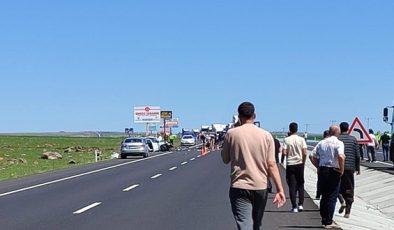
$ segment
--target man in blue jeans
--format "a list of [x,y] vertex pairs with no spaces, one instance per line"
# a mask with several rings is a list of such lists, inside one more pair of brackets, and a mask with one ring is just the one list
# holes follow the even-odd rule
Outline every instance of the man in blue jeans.
[[277,193],[274,200],[279,209],[285,203],[286,197],[285,197],[279,173],[275,159],[275,145],[272,135],[268,132],[254,125],[254,121],[256,116],[253,104],[249,102],[244,102],[238,107],[239,119],[238,127],[229,130],[224,139],[222,154],[222,159],[225,164],[231,163],[231,185],[229,195],[233,213],[237,226],[239,230],[260,230],[268,194],[267,187],[269,177],[272,177],[275,184]]
[[345,160],[344,145],[338,138],[341,134],[339,126],[334,125],[329,128],[329,137],[319,142],[313,150],[310,158],[314,166],[318,168],[319,172],[318,177],[320,184],[321,195],[322,195],[320,203],[320,214],[322,218],[322,223],[326,229],[337,228],[339,227],[333,221],[336,203],[339,192],[341,177],[344,172],[344,164]]

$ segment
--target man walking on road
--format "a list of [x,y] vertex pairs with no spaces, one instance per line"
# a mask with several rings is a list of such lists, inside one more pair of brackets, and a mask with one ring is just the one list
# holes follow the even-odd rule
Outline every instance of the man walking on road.
[[249,102],[243,102],[238,108],[240,126],[229,130],[224,139],[223,149],[221,153],[224,164],[231,163],[231,185],[229,194],[233,213],[237,226],[239,230],[260,230],[263,216],[268,196],[267,186],[269,177],[272,177],[275,184],[277,193],[273,202],[276,203],[278,208],[283,206],[286,200],[275,158],[275,147],[272,135],[268,132],[254,125],[255,116],[255,109],[253,104]]
[[369,136],[371,137],[372,141],[373,142],[368,143],[367,146],[368,161],[371,162],[375,162],[376,160],[376,148],[378,148],[378,142],[375,135],[374,136],[374,131],[371,129],[369,129]]
[[273,136],[274,141],[275,145],[275,160],[278,165],[280,162],[279,157],[281,146],[280,142],[277,138]]
[[[307,155],[307,147],[305,139],[297,135],[298,129],[298,124],[293,122],[289,126],[290,136],[284,139],[283,150],[283,155],[287,156],[286,173],[286,178],[289,188],[290,198],[292,205],[292,212],[296,213],[303,210],[304,196],[304,167]],[[298,206],[296,200],[298,192],[299,199]]]
[[320,141],[312,151],[312,162],[315,167],[319,168],[318,180],[320,181],[322,197],[320,203],[320,214],[322,218],[322,223],[327,229],[339,227],[333,222],[333,218],[335,210],[336,201],[339,193],[340,179],[344,172],[344,163],[345,159],[344,148],[344,144],[338,138],[341,132],[338,126],[334,125],[329,128],[330,137]]
[[349,125],[347,122],[342,122],[340,125],[341,134],[338,139],[344,143],[344,152],[346,157],[345,162],[344,169],[344,173],[341,179],[340,191],[338,197],[342,207],[338,210],[341,215],[345,209],[345,218],[349,218],[353,201],[354,201],[354,187],[355,189],[354,174],[356,170],[358,175],[360,175],[360,156],[358,143],[355,137],[348,135]]
[[389,154],[390,142],[391,138],[389,134],[387,133],[389,132],[386,132],[381,136],[380,141],[382,145],[382,149],[383,153],[384,161],[388,161],[389,159]]

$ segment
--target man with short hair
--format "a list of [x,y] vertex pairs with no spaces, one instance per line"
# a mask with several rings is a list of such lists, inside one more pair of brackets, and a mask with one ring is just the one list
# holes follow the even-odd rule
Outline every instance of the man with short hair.
[[[320,183],[319,180],[317,180],[317,184],[316,197],[314,198],[319,199],[320,199],[321,195],[320,187]],[[323,139],[325,139],[329,137],[329,130],[325,130],[323,133]],[[309,157],[311,161],[313,160],[311,154]],[[318,175],[318,171],[317,169],[317,173]]]
[[229,130],[224,139],[223,148],[221,153],[222,159],[225,164],[231,163],[231,185],[229,193],[233,213],[238,230],[257,230],[261,228],[263,216],[268,196],[267,186],[269,177],[272,177],[275,184],[277,193],[273,202],[277,204],[277,208],[282,207],[286,199],[281,182],[281,180],[275,159],[275,147],[272,135],[268,132],[254,125],[254,121],[256,116],[254,105],[249,102],[244,102],[238,106],[239,120],[239,126]]
[[314,166],[319,169],[319,173],[318,178],[320,183],[322,196],[320,203],[320,213],[324,227],[328,229],[339,227],[333,222],[333,218],[335,210],[336,202],[339,192],[340,181],[344,171],[345,154],[344,153],[344,144],[338,138],[341,132],[339,126],[334,125],[329,128],[330,137],[319,142],[313,150],[311,154],[311,160]]
[[[289,127],[290,136],[284,139],[283,150],[282,149],[283,155],[287,156],[286,173],[286,178],[289,188],[290,199],[292,204],[292,213],[303,212],[304,194],[304,167],[306,159],[307,153],[307,147],[305,139],[297,135],[298,129],[298,123],[292,122]],[[297,192],[299,198],[298,207],[297,204]]]
[[389,132],[383,132],[385,133],[381,136],[380,140],[382,147],[383,154],[384,160],[384,161],[388,161],[389,159],[389,154],[390,142],[391,138],[389,134],[387,133]]
[[367,149],[368,161],[371,162],[375,162],[376,160],[376,149],[377,149],[379,145],[375,135],[374,136],[374,131],[371,129],[369,129],[369,135],[372,140],[373,141],[367,144]]
[[354,174],[357,170],[357,175],[360,175],[360,156],[358,143],[356,138],[348,134],[349,126],[348,122],[342,122],[340,125],[341,134],[338,139],[344,143],[344,152],[346,157],[344,167],[344,173],[341,179],[340,190],[338,198],[339,198],[341,205],[339,212],[341,215],[345,209],[345,218],[349,218],[351,210],[352,204],[354,201],[354,189],[355,185],[354,178]]

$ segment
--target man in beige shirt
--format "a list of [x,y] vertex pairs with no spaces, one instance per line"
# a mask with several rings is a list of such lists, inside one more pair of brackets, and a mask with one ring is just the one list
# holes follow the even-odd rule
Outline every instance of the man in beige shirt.
[[273,178],[276,187],[277,193],[273,202],[277,204],[278,208],[283,206],[286,200],[281,182],[279,172],[275,160],[275,145],[271,134],[264,130],[254,125],[255,116],[255,109],[253,104],[249,102],[244,102],[238,107],[239,121],[239,126],[230,130],[225,137],[223,146],[222,155],[223,162],[227,164],[231,162],[231,185],[229,193],[233,214],[239,230],[256,230],[260,229],[268,195],[267,186],[269,177]]
[[[298,123],[292,122],[289,127],[290,136],[284,139],[283,150],[283,155],[287,156],[286,173],[286,180],[288,184],[289,188],[289,192],[290,198],[292,205],[292,212],[294,213],[303,211],[304,195],[304,167],[306,159],[307,153],[307,145],[305,139],[297,135],[298,129]],[[299,198],[298,207],[297,204],[297,193]]]

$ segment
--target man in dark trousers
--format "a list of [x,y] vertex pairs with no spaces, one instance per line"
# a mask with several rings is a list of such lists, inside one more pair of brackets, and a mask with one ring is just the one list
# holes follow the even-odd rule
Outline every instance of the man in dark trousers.
[[[292,122],[289,126],[290,136],[284,139],[282,154],[287,156],[286,173],[286,180],[288,184],[289,188],[289,193],[292,206],[291,212],[295,213],[303,211],[304,195],[304,182],[305,184],[304,175],[304,168],[307,155],[307,145],[305,139],[297,135],[298,129],[298,123]],[[298,204],[296,199],[298,194],[299,199]]]
[[323,140],[318,143],[312,152],[312,162],[315,167],[319,168],[318,174],[319,172],[318,178],[320,182],[322,197],[320,201],[320,214],[322,218],[322,223],[324,227],[328,229],[340,227],[333,222],[336,203],[339,193],[340,183],[341,177],[344,172],[344,163],[345,161],[344,146],[343,142],[338,139],[341,133],[339,127],[335,125],[332,125],[329,130],[330,137]]
[[256,115],[254,105],[249,102],[244,102],[238,106],[239,122],[239,126],[229,130],[225,137],[223,147],[221,154],[223,162],[227,164],[231,163],[231,185],[229,194],[232,210],[237,226],[238,230],[257,230],[261,229],[263,216],[268,196],[267,188],[269,177],[273,178],[277,193],[274,199],[274,203],[276,203],[278,208],[284,205],[286,198],[283,189],[277,165],[275,161],[275,150],[274,141],[271,134],[264,130],[254,125]]
[[389,159],[389,154],[390,140],[391,138],[389,134],[387,133],[389,132],[385,132],[381,137],[380,139],[380,143],[382,146],[383,153],[384,159],[384,161],[388,161]]
[[273,135],[275,146],[275,160],[278,165],[280,162],[279,157],[281,145],[279,140],[275,137]]
[[354,185],[355,187],[354,178],[354,174],[357,170],[357,175],[360,175],[360,159],[359,146],[357,141],[355,137],[348,135],[349,125],[347,122],[342,122],[340,125],[341,134],[338,139],[344,143],[345,153],[346,158],[345,160],[344,173],[341,179],[340,191],[338,197],[340,201],[341,205],[339,212],[341,215],[345,209],[345,218],[349,218],[351,210],[352,204],[354,201]]

